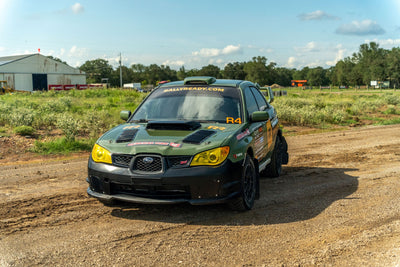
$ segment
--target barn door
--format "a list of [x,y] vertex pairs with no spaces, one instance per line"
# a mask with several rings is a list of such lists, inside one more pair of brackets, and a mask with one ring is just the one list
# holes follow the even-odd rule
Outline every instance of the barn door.
[[47,85],[48,87],[47,78],[47,74],[32,74],[32,77],[33,91],[47,91]]

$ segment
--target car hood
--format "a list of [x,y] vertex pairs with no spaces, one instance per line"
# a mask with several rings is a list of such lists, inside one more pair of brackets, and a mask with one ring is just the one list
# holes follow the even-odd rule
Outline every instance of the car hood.
[[129,123],[120,125],[112,129],[99,138],[97,143],[108,150],[112,153],[127,154],[134,154],[145,153],[165,155],[193,155],[206,150],[221,146],[228,145],[231,137],[236,135],[245,126],[241,124],[198,123],[192,127],[181,127],[180,123],[170,122],[163,122],[161,123]]

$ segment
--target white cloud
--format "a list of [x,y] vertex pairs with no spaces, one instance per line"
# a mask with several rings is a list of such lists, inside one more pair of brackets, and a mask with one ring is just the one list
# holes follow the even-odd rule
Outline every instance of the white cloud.
[[303,47],[295,47],[294,49],[298,52],[305,53],[316,52],[320,51],[320,50],[317,45],[314,41],[312,41],[308,43]]
[[292,68],[296,65],[295,64],[297,61],[295,57],[289,57],[287,63],[287,67]]
[[75,14],[83,13],[84,11],[84,7],[79,3],[75,3],[75,4],[71,6],[72,12]]
[[232,45],[229,45],[222,49],[212,48],[203,48],[198,51],[192,52],[193,57],[194,56],[207,57],[215,57],[223,55],[237,54],[242,52],[240,45],[236,46]]
[[258,50],[262,53],[272,53],[275,51],[273,49],[269,48],[264,48],[266,49],[262,48]]
[[218,49],[207,48],[203,48],[199,51],[192,52],[192,55],[197,56],[208,57],[212,57],[217,56],[221,54],[220,51],[222,50]]
[[167,60],[163,62],[162,65],[169,66],[176,66],[180,67],[184,65],[185,63],[184,61],[180,60],[175,60],[177,61],[171,60]]
[[339,27],[336,31],[337,34],[350,35],[362,36],[369,35],[380,35],[385,33],[385,31],[381,26],[377,24],[377,22],[370,20],[365,20],[361,21],[354,21],[348,24],[344,24],[340,26]]
[[320,10],[316,10],[316,11],[309,13],[303,13],[297,16],[302,20],[304,21],[317,20],[338,20],[339,18],[335,16],[328,14],[325,12]]
[[241,48],[240,49],[240,45],[236,46],[232,45],[230,45],[226,46],[226,47],[222,49],[222,54],[226,55],[230,54],[234,54],[240,52]]
[[87,57],[87,49],[85,48],[79,48],[75,45],[70,48],[70,49],[67,56],[70,58],[80,58]]
[[375,42],[379,44],[382,48],[389,49],[391,48],[400,46],[400,39],[390,39],[382,40],[375,39],[371,40],[365,40],[365,43]]
[[336,64],[337,62],[343,59],[344,59],[344,55],[347,50],[345,48],[344,49],[342,44],[338,44],[336,48],[336,52],[335,59],[331,61],[326,61],[326,65],[331,66],[337,65]]

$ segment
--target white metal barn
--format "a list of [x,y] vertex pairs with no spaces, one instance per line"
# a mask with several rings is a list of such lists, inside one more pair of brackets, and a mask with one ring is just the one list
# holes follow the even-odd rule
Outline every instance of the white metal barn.
[[49,86],[53,84],[62,85],[67,85],[86,84],[86,77],[85,72],[79,70],[68,65],[39,54],[30,54],[28,55],[11,56],[5,57],[0,57],[0,80],[4,80],[7,81],[8,86],[19,91],[27,91],[48,90]]

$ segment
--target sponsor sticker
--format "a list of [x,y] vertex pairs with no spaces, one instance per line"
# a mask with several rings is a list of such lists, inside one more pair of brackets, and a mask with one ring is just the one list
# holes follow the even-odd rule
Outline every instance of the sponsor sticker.
[[249,135],[250,135],[250,133],[249,129],[248,129],[244,130],[244,131],[240,133],[236,136],[237,140],[240,140]]
[[179,88],[174,88],[164,89],[163,93],[170,92],[188,91],[200,91],[217,92],[224,92],[224,88],[212,87],[177,87]]
[[170,146],[175,148],[179,148],[182,147],[182,144],[178,143],[171,142],[153,141],[145,141],[143,142],[138,142],[128,143],[127,146],[135,146],[148,145],[165,146]]

